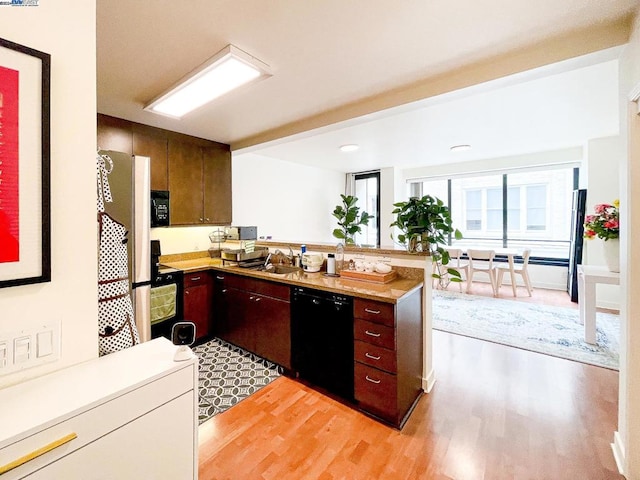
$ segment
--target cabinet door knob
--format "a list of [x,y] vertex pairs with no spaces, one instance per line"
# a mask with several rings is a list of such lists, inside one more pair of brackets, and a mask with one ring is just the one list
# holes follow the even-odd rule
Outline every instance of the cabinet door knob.
[[205,219],[207,220],[205,221],[210,222],[210,219],[208,218]]
[[372,383],[377,384],[381,383],[381,380],[375,380],[371,378],[367,375],[365,377],[367,381],[371,382]]
[[221,291],[223,294],[227,292],[227,289],[224,289]]
[[381,335],[380,333],[370,332],[369,330],[365,330],[365,334],[374,337],[380,337]]
[[203,223],[203,218],[199,218],[200,223]]
[[258,302],[262,299],[259,297],[254,300],[257,302]]

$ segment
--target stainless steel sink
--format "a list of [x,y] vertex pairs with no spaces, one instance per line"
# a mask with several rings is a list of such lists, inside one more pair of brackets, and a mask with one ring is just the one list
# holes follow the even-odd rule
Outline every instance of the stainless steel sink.
[[286,274],[300,272],[304,271],[301,268],[293,266],[285,265],[279,265],[281,264],[275,265],[271,264],[266,267],[264,271],[268,273],[281,274]]

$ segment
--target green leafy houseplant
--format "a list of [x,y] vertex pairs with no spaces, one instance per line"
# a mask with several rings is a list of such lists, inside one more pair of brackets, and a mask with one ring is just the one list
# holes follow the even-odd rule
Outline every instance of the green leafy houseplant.
[[441,246],[448,243],[448,235],[453,234],[455,239],[459,240],[463,237],[459,230],[453,228],[449,209],[442,200],[425,194],[422,198],[412,197],[407,201],[395,203],[392,213],[396,215],[396,220],[389,226],[396,227],[403,232],[397,236],[397,242],[405,247],[411,252],[429,252],[436,265],[436,271],[432,276],[439,279],[440,285],[444,288],[450,282],[461,282],[460,274],[457,270],[446,267],[450,260],[449,252]]
[[361,232],[361,225],[367,225],[371,217],[365,210],[360,213],[360,208],[356,205],[358,198],[354,196],[341,194],[342,205],[336,206],[332,214],[338,221],[339,228],[333,229],[333,236],[343,241],[347,244],[354,244],[354,234]]

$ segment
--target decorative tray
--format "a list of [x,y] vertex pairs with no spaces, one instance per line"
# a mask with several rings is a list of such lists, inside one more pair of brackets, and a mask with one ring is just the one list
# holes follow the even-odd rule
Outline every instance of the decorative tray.
[[343,270],[339,272],[341,277],[346,278],[371,282],[380,283],[387,283],[395,279],[397,275],[395,269],[388,273],[368,272],[352,270]]

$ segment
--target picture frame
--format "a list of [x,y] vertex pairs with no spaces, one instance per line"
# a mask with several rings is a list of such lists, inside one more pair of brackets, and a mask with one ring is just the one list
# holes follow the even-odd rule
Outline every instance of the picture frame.
[[47,282],[51,281],[50,180],[50,55],[0,37],[0,288]]

